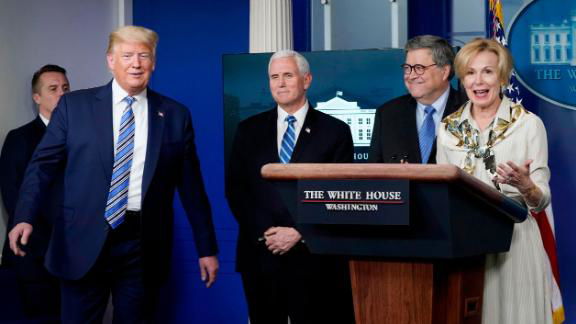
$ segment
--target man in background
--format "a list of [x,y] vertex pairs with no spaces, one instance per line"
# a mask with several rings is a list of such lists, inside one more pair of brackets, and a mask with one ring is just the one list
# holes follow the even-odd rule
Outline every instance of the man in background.
[[292,323],[354,323],[352,299],[346,259],[311,254],[299,229],[272,183],[264,180],[260,174],[261,167],[268,163],[351,163],[353,159],[353,142],[348,124],[316,110],[308,102],[306,92],[313,80],[307,60],[297,52],[284,50],[276,53],[271,57],[268,68],[270,90],[276,104],[271,110],[250,117],[239,124],[230,156],[226,184],[227,199],[239,226],[236,269],[241,275],[251,324],[286,324],[289,317]]
[[405,46],[406,57],[405,62],[401,67],[404,73],[404,82],[409,94],[390,100],[378,108],[373,129],[369,157],[369,162],[376,163],[435,163],[436,146],[435,142],[436,132],[441,120],[446,116],[457,110],[464,102],[457,91],[450,86],[450,81],[454,75],[453,64],[455,54],[450,44],[445,40],[439,37],[430,35],[422,35],[410,39]]
[[[0,186],[3,202],[8,215],[7,229],[14,225],[14,212],[25,171],[35,149],[45,132],[53,111],[62,95],[68,92],[70,88],[65,69],[59,66],[50,64],[42,67],[34,73],[31,84],[32,88],[32,98],[38,108],[38,116],[32,121],[25,125],[10,131],[5,140],[0,157]],[[52,317],[57,321],[59,317],[60,307],[60,295],[58,282],[56,278],[49,274],[43,266],[44,258],[51,232],[51,223],[54,217],[54,213],[59,203],[60,193],[56,186],[52,186],[45,196],[41,198],[41,208],[34,236],[27,246],[27,254],[22,258],[16,258],[8,249],[9,245],[7,239],[3,252],[2,264],[10,266],[15,272],[20,298],[24,313],[29,317]]]

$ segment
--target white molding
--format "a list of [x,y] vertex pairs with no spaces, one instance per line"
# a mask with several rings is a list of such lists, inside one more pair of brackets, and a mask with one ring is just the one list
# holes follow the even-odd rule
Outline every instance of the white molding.
[[330,1],[332,0],[322,0],[323,9],[324,15],[324,50],[331,50],[332,48],[332,7]]
[[271,52],[277,51],[283,49],[293,49],[292,9],[292,4],[291,0],[250,0],[250,38],[249,43],[250,53]]
[[116,0],[116,5],[118,14],[117,19],[118,24],[117,27],[119,27],[127,25],[132,25],[133,23],[133,1],[131,0]]

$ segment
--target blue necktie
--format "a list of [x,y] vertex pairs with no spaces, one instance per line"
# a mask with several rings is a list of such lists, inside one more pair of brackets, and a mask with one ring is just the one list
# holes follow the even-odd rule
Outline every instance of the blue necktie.
[[296,122],[296,118],[292,115],[288,115],[285,120],[288,124],[288,126],[285,133],[284,133],[281,145],[280,154],[279,156],[282,163],[289,163],[296,142],[295,129],[294,123]]
[[105,218],[112,228],[115,228],[122,223],[127,209],[129,181],[134,147],[134,143],[135,123],[132,109],[132,105],[136,100],[134,97],[128,96],[122,100],[128,103],[121,118],[119,134],[116,146],[113,170],[107,203],[105,214]]
[[425,106],[425,118],[423,123],[419,131],[419,142],[421,155],[421,159],[422,163],[427,163],[429,159],[433,144],[435,140],[435,126],[433,116],[436,111],[434,107],[430,106]]

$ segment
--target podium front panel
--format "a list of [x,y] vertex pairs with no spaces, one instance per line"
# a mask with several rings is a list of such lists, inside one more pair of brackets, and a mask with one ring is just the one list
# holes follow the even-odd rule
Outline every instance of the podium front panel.
[[306,222],[300,222],[297,207],[298,200],[297,181],[277,181],[277,186],[312,253],[336,255],[375,257],[438,259],[447,259],[474,256],[489,253],[505,252],[509,249],[514,223],[509,219],[503,217],[495,206],[483,202],[466,190],[440,182],[409,182],[410,198],[409,226],[335,224],[313,224]]

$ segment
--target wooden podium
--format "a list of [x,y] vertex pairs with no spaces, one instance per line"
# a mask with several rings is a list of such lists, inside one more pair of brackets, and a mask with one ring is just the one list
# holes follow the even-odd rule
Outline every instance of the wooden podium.
[[[430,324],[481,323],[485,254],[509,251],[514,222],[521,222],[526,219],[527,209],[453,165],[391,164],[267,164],[262,169],[263,177],[274,182],[296,222],[312,253],[349,256],[356,324],[415,323]],[[342,220],[337,211],[329,212],[327,218],[320,220],[314,213],[304,212],[299,205],[303,200],[300,186],[302,182],[349,181],[352,187],[364,181],[390,181],[405,180],[409,188],[409,223],[405,225],[382,225],[381,218],[360,224]],[[392,216],[386,213],[387,205],[380,205],[384,214],[377,218]]]

